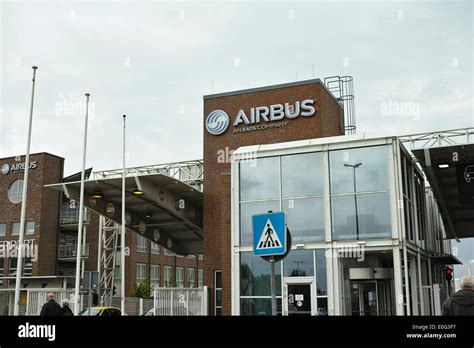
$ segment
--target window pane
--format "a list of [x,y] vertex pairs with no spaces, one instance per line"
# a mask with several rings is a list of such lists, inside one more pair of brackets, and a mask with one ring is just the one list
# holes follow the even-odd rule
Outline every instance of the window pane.
[[317,311],[319,316],[327,316],[328,314],[328,302],[327,297],[317,298]]
[[387,146],[376,146],[370,147],[330,151],[330,185],[332,194],[354,192],[354,185],[357,193],[358,192],[388,189],[388,167]]
[[240,162],[240,200],[251,200],[275,198],[279,197],[279,157],[272,157],[270,158],[262,158],[251,161],[244,161]]
[[[254,256],[252,252],[242,252],[241,255],[240,274],[241,272],[240,281],[240,291],[242,296],[271,296],[270,279],[270,263],[257,256]],[[281,262],[275,263],[276,283],[276,294],[281,296]]]
[[218,289],[222,288],[222,272],[220,271],[216,271],[215,274],[215,288]]
[[284,200],[282,203],[283,211],[287,212],[287,223],[291,233],[292,241],[297,242],[324,241],[325,237],[324,222],[324,213],[323,198],[308,198],[306,199],[296,199]]
[[270,210],[275,212],[280,210],[280,205],[278,201],[268,201],[266,202],[242,203],[240,205],[240,212],[241,216],[240,225],[241,232],[240,245],[252,245],[253,241],[252,224],[252,215],[257,214],[261,214],[266,213]]
[[[257,316],[261,315],[266,316],[271,316],[271,298],[240,298],[240,315],[246,316]],[[282,311],[281,310],[282,306],[281,305],[281,298],[277,298],[277,315],[281,315]]]
[[35,223],[34,221],[30,221],[26,223],[26,234],[29,235],[34,234],[35,227]]
[[198,271],[198,287],[202,287],[203,285],[203,271],[204,270],[200,269]]
[[11,202],[15,204],[20,203],[22,200],[23,180],[21,179],[16,179],[10,186],[8,190],[8,197],[10,201]]
[[18,222],[14,223],[13,222],[12,229],[12,235],[19,235],[20,227],[20,223]]
[[317,291],[317,295],[327,295],[327,283],[326,264],[326,260],[325,249],[317,249],[319,250],[315,250],[316,256],[316,269]]
[[282,173],[282,197],[293,197],[315,195],[323,195],[322,164],[322,153],[308,153],[306,154],[291,155],[281,157]]
[[355,204],[354,195],[347,196],[339,196],[331,198],[332,226],[332,236],[334,240],[345,239],[356,239],[356,230],[355,208]]
[[[331,197],[332,207],[332,215],[333,239],[337,240],[346,239],[357,239],[357,235],[362,239],[389,237],[391,232],[389,193],[382,193],[342,196]],[[356,203],[358,214],[358,228],[357,228],[355,215],[356,209]]]
[[5,236],[6,234],[6,224],[0,224],[0,236]]
[[380,193],[357,195],[357,201],[359,228],[359,234],[360,238],[365,239],[375,238],[390,237],[391,233],[391,224],[390,213],[389,194],[388,193]]
[[313,254],[313,250],[291,250],[283,261],[284,271],[284,277],[307,276],[314,276]]

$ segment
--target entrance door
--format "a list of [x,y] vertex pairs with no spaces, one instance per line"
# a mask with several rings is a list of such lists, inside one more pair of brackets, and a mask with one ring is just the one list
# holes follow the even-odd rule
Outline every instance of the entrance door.
[[363,316],[386,315],[390,313],[389,308],[389,297],[386,292],[388,290],[385,281],[377,281],[351,281],[350,285],[351,293],[351,314],[354,316]]
[[295,277],[284,279],[284,292],[283,297],[284,301],[283,306],[283,315],[315,315],[316,305],[314,287],[314,278]]

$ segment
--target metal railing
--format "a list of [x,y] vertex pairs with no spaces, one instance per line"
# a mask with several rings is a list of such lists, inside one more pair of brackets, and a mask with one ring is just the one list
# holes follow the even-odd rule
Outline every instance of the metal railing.
[[[203,177],[203,160],[190,160],[192,161],[175,162],[171,163],[151,165],[138,167],[126,168],[126,176],[131,176],[155,174],[163,174],[177,179],[189,185],[193,186],[202,191]],[[112,178],[120,178],[122,175],[122,169],[114,169],[110,170],[96,171],[91,173],[91,178],[95,179]]]
[[[140,298],[126,297],[124,303],[125,301],[125,313],[130,316],[140,316],[144,315],[153,308],[153,299],[144,299]],[[121,298],[113,297],[111,303],[112,307],[121,308]]]
[[207,286],[200,288],[155,288],[154,293],[154,315],[159,316],[201,316],[208,315],[208,290]]
[[[59,304],[61,304],[62,300],[67,299],[70,304],[70,308],[74,313],[74,290],[54,289],[27,289],[27,299],[26,306],[25,315],[39,315],[41,311],[43,305],[48,301],[47,294],[52,292],[55,296],[55,301]],[[82,296],[80,301],[82,304],[81,308],[84,308],[84,301],[87,299]]]
[[421,148],[427,148],[441,146],[445,146],[471,143],[474,138],[474,127],[468,127],[466,128],[438,131],[398,136],[398,139],[411,150]]
[[[58,257],[61,258],[71,258],[76,257],[77,253],[77,245],[60,245],[58,251]],[[89,256],[89,244],[87,243],[86,242],[82,257],[86,257]]]

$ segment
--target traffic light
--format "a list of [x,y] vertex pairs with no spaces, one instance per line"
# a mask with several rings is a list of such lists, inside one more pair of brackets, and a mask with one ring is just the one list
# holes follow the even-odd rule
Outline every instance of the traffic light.
[[446,278],[448,282],[451,282],[453,275],[453,269],[449,267],[447,267],[446,270]]
[[113,295],[117,294],[116,293],[116,287],[114,284],[113,289]]

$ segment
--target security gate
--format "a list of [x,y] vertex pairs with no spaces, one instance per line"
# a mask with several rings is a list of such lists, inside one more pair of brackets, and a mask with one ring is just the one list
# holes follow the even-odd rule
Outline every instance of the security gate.
[[207,286],[200,288],[155,288],[154,293],[154,315],[161,316],[193,316],[208,315],[208,290]]

